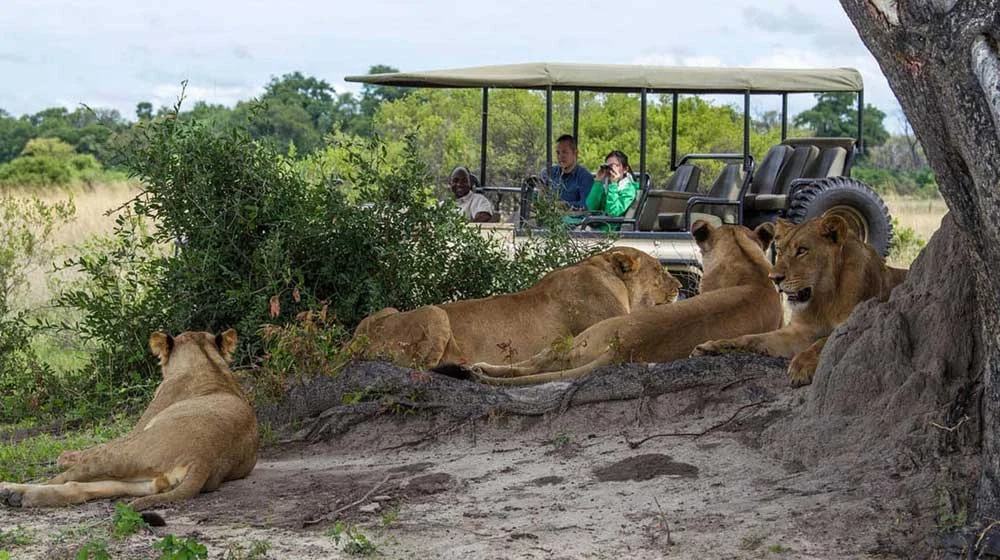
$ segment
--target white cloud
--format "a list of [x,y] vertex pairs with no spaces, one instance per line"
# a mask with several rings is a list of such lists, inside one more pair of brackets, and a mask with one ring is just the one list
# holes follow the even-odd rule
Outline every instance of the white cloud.
[[171,107],[175,104],[183,91],[184,97],[184,106],[190,108],[195,102],[202,101],[211,104],[220,104],[232,107],[239,101],[259,96],[263,93],[263,88],[228,87],[222,86],[202,86],[194,84],[188,84],[186,88],[179,84],[157,84],[151,90],[148,100],[156,107],[166,106]]

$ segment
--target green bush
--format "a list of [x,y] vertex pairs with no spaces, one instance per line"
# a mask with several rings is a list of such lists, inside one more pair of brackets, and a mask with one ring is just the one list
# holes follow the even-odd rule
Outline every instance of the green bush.
[[31,347],[31,341],[38,334],[41,327],[30,319],[30,311],[16,304],[23,299],[28,272],[53,258],[54,253],[49,244],[49,238],[56,227],[70,218],[75,213],[72,203],[48,204],[38,199],[20,198],[0,193],[0,421],[14,420],[37,411],[46,406],[54,380],[51,370],[39,360]]
[[49,156],[32,156],[28,157],[22,156],[15,159],[8,163],[0,165],[0,184],[14,186],[64,186],[69,184],[73,177],[73,171],[66,161]]
[[[479,234],[456,213],[451,202],[439,203],[433,196],[433,187],[411,141],[391,152],[379,139],[343,145],[337,158],[344,163],[335,181],[304,172],[298,164],[237,129],[220,131],[196,121],[164,118],[137,124],[120,153],[121,162],[145,187],[110,239],[91,244],[83,256],[68,263],[81,273],[81,281],[62,295],[61,304],[84,312],[76,329],[99,349],[84,376],[107,405],[116,406],[124,399],[138,403],[159,378],[156,365],[146,349],[146,340],[153,329],[169,331],[238,329],[241,342],[238,360],[255,361],[263,354],[259,330],[263,323],[288,324],[303,312],[326,307],[331,327],[343,337],[367,314],[386,305],[402,308],[523,289],[537,281],[543,273],[603,248],[571,244],[564,230],[557,228],[514,251]],[[551,211],[547,223],[559,221]]]
[[915,171],[908,171],[894,170],[861,164],[853,167],[851,173],[853,177],[867,184],[880,194],[895,194],[903,196],[913,196],[923,198],[936,198],[940,196],[935,176],[932,170],[928,168]]

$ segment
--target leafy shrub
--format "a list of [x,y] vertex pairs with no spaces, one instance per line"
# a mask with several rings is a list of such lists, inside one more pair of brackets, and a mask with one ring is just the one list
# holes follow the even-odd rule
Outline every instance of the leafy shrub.
[[571,244],[560,227],[515,249],[479,234],[455,211],[451,200],[441,204],[411,141],[393,153],[378,139],[343,146],[338,158],[345,163],[337,181],[311,176],[290,160],[238,129],[216,130],[197,121],[163,118],[137,124],[120,150],[120,161],[146,188],[119,221],[113,238],[92,243],[84,255],[67,263],[82,273],[82,281],[63,294],[61,304],[84,311],[77,329],[99,349],[86,377],[112,403],[143,397],[159,378],[155,363],[144,347],[150,331],[220,330],[234,326],[240,334],[239,361],[254,362],[262,355],[260,324],[286,325],[310,310],[325,308],[324,328],[333,329],[317,338],[328,349],[369,312],[388,305],[406,309],[426,304],[524,289],[554,267],[566,265],[602,247]]
[[913,171],[897,170],[871,166],[862,164],[852,167],[852,177],[864,182],[881,194],[895,194],[903,196],[914,196],[922,198],[936,198],[940,196],[934,173],[929,167]]
[[156,560],[192,560],[207,559],[208,555],[207,548],[202,544],[193,538],[185,539],[179,539],[172,534],[168,534],[166,537],[153,544],[154,548],[160,551],[160,553]]
[[29,310],[16,307],[16,302],[22,301],[27,281],[27,274],[41,263],[51,259],[55,253],[48,242],[55,228],[73,215],[74,209],[72,203],[48,204],[38,199],[19,198],[0,192],[0,421],[13,420],[36,411],[45,404],[47,382],[53,380],[52,372],[40,361],[31,348],[31,340],[39,333],[39,326],[30,320]]
[[15,186],[61,186],[68,185],[73,177],[72,169],[65,161],[49,156],[39,156],[25,157],[21,156],[8,163],[0,165],[0,184]]
[[122,540],[140,531],[148,526],[147,522],[142,518],[141,514],[137,512],[130,506],[122,502],[115,502],[115,511],[112,521],[112,535],[115,539]]
[[926,245],[926,241],[919,236],[914,229],[907,227],[900,226],[897,219],[893,217],[893,230],[894,234],[887,257],[887,261],[890,265],[908,267],[920,252]]

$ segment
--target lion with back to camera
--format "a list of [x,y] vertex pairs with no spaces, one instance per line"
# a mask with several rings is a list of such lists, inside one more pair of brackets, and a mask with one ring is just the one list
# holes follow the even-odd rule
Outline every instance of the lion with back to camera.
[[618,247],[549,273],[531,288],[515,293],[427,306],[404,312],[386,308],[367,317],[356,328],[351,346],[361,349],[362,356],[369,359],[386,359],[404,367],[431,367],[446,363],[496,362],[513,361],[516,356],[531,356],[555,341],[574,336],[591,325],[607,318],[627,314],[646,307],[673,302],[678,296],[680,283],[664,269],[657,259],[639,250],[627,247]]
[[200,492],[215,490],[224,482],[246,477],[255,466],[258,437],[256,418],[242,388],[229,369],[227,362],[236,346],[236,333],[231,329],[216,336],[206,332],[185,332],[175,338],[163,333],[154,333],[149,340],[149,347],[160,360],[163,379],[149,405],[131,432],[121,438],[78,452],[65,452],[57,463],[69,469],[43,484],[22,484],[0,483],[0,504],[17,507],[57,506],[80,503],[94,499],[128,496],[137,497],[129,504],[136,510],[150,509],[192,497]]
[[893,288],[905,280],[907,270],[889,267],[873,248],[862,241],[857,232],[839,215],[828,213],[798,225],[779,219],[776,226],[775,244],[778,256],[770,278],[786,296],[791,310],[791,319],[788,325],[772,332],[711,341],[698,346],[692,355],[700,355],[744,351],[779,357],[792,358],[788,372],[791,384],[796,387],[811,383],[822,350],[830,333],[847,319],[857,304],[873,297],[885,302]]
[[703,254],[704,272],[699,295],[670,305],[638,310],[628,315],[608,319],[592,326],[573,339],[568,348],[550,347],[529,359],[509,366],[484,363],[475,364],[470,368],[440,368],[441,373],[459,377],[472,376],[483,382],[498,385],[519,385],[578,378],[599,367],[617,362],[665,362],[686,357],[697,344],[717,337],[763,332],[776,328],[781,325],[782,311],[779,296],[768,276],[771,268],[763,252],[773,237],[773,226],[768,222],[752,231],[743,226],[729,225],[715,227],[700,219],[692,225],[692,234]]

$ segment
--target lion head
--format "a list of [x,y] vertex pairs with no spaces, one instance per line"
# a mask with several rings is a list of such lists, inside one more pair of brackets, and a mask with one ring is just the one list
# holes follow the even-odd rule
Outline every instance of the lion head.
[[764,253],[774,237],[774,226],[766,221],[753,230],[741,225],[726,225],[715,227],[703,219],[692,223],[691,232],[702,253],[704,272],[700,289],[701,293],[745,283],[747,277],[763,277],[760,271],[770,269]]
[[844,218],[837,215],[825,215],[797,225],[782,219],[777,222],[775,240],[777,258],[770,277],[781,292],[785,294],[793,312],[805,309],[822,294],[833,294],[837,291],[841,264],[840,259],[846,245],[862,245],[857,235]]
[[620,277],[629,292],[629,303],[631,309],[674,302],[678,297],[681,283],[664,269],[658,260],[645,252],[629,247],[617,247],[591,258],[604,260],[613,273]]

